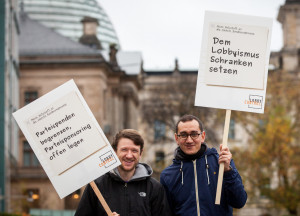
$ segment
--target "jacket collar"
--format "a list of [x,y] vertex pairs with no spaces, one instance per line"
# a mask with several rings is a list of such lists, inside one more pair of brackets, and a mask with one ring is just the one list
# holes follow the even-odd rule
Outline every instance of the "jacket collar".
[[[151,176],[153,172],[152,168],[148,165],[144,163],[139,163],[136,167],[135,172],[131,179],[130,178],[129,182],[134,181],[136,181],[144,179]],[[121,177],[119,172],[117,168],[117,167],[115,168],[108,173],[116,180],[123,181],[124,181]]]
[[197,159],[204,155],[204,154],[207,149],[207,145],[204,143],[202,143],[200,149],[196,154],[192,155],[188,155],[183,152],[180,148],[181,147],[177,147],[174,153],[174,157],[176,160],[185,161],[189,161]]

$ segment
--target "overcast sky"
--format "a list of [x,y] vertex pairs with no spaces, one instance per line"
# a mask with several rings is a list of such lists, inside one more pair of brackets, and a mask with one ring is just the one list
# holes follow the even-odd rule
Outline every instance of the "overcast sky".
[[103,9],[105,10],[111,21],[119,38],[122,50],[127,51],[140,51],[143,57],[145,69],[170,69],[174,68],[174,61],[177,57],[181,69],[197,69],[199,62],[204,15],[204,11],[208,10],[241,14],[268,17],[273,18],[273,25],[271,47],[271,51],[279,51],[282,47],[282,30],[281,26],[277,20],[277,17],[280,6],[284,4],[286,0],[98,0]]

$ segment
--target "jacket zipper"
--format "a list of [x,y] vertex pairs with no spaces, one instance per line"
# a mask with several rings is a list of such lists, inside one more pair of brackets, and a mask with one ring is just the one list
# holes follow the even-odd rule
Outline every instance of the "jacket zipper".
[[197,174],[196,164],[196,160],[193,161],[194,169],[195,185],[196,196],[197,210],[197,215],[200,216],[200,208],[199,204],[198,189]]
[[125,210],[124,212],[126,213],[127,216],[127,208],[128,204],[127,201],[128,203],[127,199],[128,201],[127,196],[127,182],[125,182],[124,187],[124,196],[126,205],[124,206]]
[[209,175],[208,171],[209,167],[207,160],[207,155],[205,155],[206,166],[206,170],[207,178],[208,186],[210,184]]

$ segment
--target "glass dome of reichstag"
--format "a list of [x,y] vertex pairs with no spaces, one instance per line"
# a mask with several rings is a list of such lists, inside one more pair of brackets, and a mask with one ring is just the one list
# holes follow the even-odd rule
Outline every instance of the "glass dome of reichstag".
[[32,19],[38,21],[48,27],[53,29],[59,33],[78,42],[83,33],[83,27],[81,21],[84,16],[92,17],[97,19],[99,24],[97,31],[97,36],[101,43],[103,49],[108,50],[111,43],[114,43],[120,46],[118,38],[112,24],[109,19],[109,18],[103,9],[96,0],[21,0],[23,9],[28,15]]

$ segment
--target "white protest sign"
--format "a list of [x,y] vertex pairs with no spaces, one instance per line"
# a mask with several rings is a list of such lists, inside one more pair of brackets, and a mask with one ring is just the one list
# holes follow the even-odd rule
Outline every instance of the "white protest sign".
[[121,164],[103,132],[78,89],[73,80],[71,80],[17,111],[13,115],[53,185],[61,199],[62,198],[91,182],[100,176]]
[[264,108],[267,81],[270,50],[270,41],[272,26],[272,19],[268,18],[206,11],[203,29],[202,43],[195,101],[195,105],[199,106],[252,112],[259,113],[264,113]]
[[[195,101],[195,106],[199,106],[226,109],[223,139],[222,143],[225,148],[227,145],[228,135],[231,111],[232,110],[244,111],[258,113],[263,113],[264,109],[268,70],[272,24],[273,22],[271,18],[267,18],[224,13],[207,11],[205,15],[203,30],[202,43]],[[215,204],[220,204],[224,169],[224,163],[221,163],[219,167],[218,182],[217,187]]]

